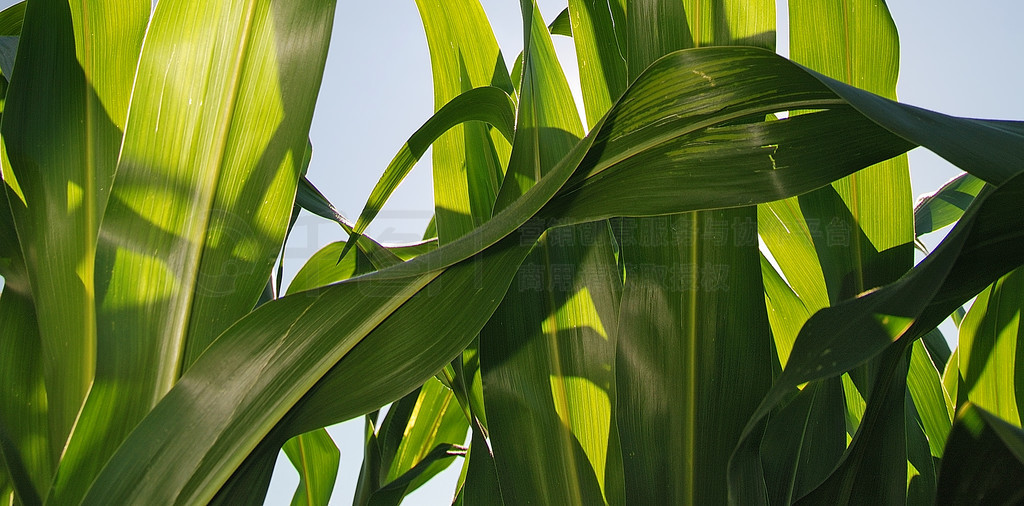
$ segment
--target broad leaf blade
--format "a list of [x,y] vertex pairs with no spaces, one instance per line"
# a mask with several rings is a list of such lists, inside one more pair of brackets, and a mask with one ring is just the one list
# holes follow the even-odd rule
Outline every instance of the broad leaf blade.
[[[727,498],[726,470],[728,459],[720,449],[735,446],[742,431],[741,421],[752,413],[760,397],[770,387],[772,373],[772,348],[757,246],[756,208],[749,207],[638,219],[624,219],[617,223],[617,234],[625,267],[625,283],[619,313],[615,379],[619,400],[615,411],[622,448],[627,504],[686,504],[723,503]],[[642,1],[629,4],[627,14],[627,70],[631,80],[660,57],[676,49],[713,45],[751,44],[774,48],[774,1],[728,1],[707,5],[699,1]],[[689,161],[665,157],[661,163],[651,163],[645,168],[658,178],[675,171],[691,174]],[[693,68],[700,87],[717,86],[713,79]],[[767,34],[762,40],[745,40],[746,34]],[[648,197],[644,191],[632,187],[638,197]]]
[[[326,53],[333,12],[332,5],[319,2],[290,3],[253,0],[232,4],[174,0],[158,3],[146,35],[115,180],[102,225],[96,259],[98,352],[97,379],[59,471],[54,500],[78,501],[99,468],[131,430],[220,332],[252,309],[268,280],[287,227]],[[184,28],[191,34],[190,44],[184,47],[178,42]],[[311,43],[296,46],[290,42],[300,35]]]
[[56,460],[61,454],[92,381],[96,363],[96,334],[93,263],[98,231],[114,174],[137,58],[150,9],[146,1],[112,2],[69,3],[55,1],[34,2],[26,7],[16,63],[18,70],[6,95],[2,127],[5,149],[3,176],[11,190],[8,194],[25,259],[39,323],[44,375],[48,392],[51,458]]

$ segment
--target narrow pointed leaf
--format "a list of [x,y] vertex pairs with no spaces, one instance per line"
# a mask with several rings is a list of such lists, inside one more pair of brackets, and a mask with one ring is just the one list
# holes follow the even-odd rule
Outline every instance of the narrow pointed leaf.
[[922,429],[926,438],[932,456],[941,457],[952,422],[953,408],[951,401],[944,392],[941,382],[940,374],[929,357],[922,340],[915,342],[913,346],[909,374],[907,380],[908,390],[912,397],[915,410],[920,416]]
[[406,495],[452,463],[436,453],[440,444],[451,450],[451,445],[460,445],[464,442],[469,426],[466,418],[460,409],[453,392],[433,378],[425,382],[416,399],[407,422],[401,426],[402,436],[385,479],[386,486],[397,489],[398,485],[393,482],[404,476],[407,480],[403,489]]
[[768,317],[771,327],[780,366],[784,367],[787,362],[795,340],[800,329],[809,317],[810,313],[801,300],[765,257],[762,253],[761,258],[761,266]]
[[460,94],[447,103],[413,134],[385,170],[369,197],[353,228],[355,234],[361,234],[373,219],[396,188],[431,144],[449,130],[458,125],[472,121],[484,122],[496,128],[508,142],[512,141],[515,118],[515,105],[505,91],[491,86],[479,87]]
[[626,75],[625,47],[620,43],[622,28],[625,24],[625,9],[621,0],[569,0],[569,15],[573,28],[573,39],[576,50],[580,76],[580,83],[588,126],[594,126],[621,95],[627,86]]
[[[501,138],[501,134],[478,122],[453,127],[436,141],[433,148],[433,170],[435,213],[439,242],[444,244],[466,234],[488,219],[502,176],[509,152],[508,143]],[[513,96],[514,90],[502,56],[479,0],[417,0],[431,57],[435,106],[437,110],[462,93],[481,86],[494,86]]]

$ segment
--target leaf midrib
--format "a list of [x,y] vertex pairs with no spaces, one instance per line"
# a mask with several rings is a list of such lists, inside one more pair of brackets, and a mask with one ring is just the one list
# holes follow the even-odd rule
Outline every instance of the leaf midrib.
[[188,332],[195,295],[195,290],[208,236],[208,228],[213,212],[217,189],[221,180],[228,137],[238,105],[238,96],[244,64],[247,59],[251,44],[251,34],[255,13],[256,0],[248,0],[244,20],[244,25],[239,38],[239,49],[231,73],[226,109],[223,121],[219,122],[215,136],[217,149],[212,150],[212,158],[208,166],[215,169],[216,173],[210,180],[209,191],[203,194],[203,206],[206,210],[202,214],[195,249],[196,254],[187,274],[183,279],[189,279],[182,306],[189,308],[181,317],[179,330],[171,338],[177,340],[173,367],[168,367],[169,375],[162,379],[158,378],[158,395],[162,395],[171,388],[187,367],[184,359]]

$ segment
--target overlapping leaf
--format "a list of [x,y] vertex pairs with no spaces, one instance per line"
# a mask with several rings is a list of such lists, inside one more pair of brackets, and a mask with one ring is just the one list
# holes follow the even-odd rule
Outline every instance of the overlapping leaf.
[[149,4],[142,0],[116,3],[99,1],[86,4],[55,1],[34,2],[26,6],[16,62],[18,72],[13,76],[5,100],[2,129],[5,148],[3,176],[22,251],[38,320],[42,370],[47,386],[50,456],[55,462],[61,455],[91,384],[97,366],[93,263],[100,220],[107,202],[121,140],[137,57],[149,14]]
[[939,476],[937,504],[961,504],[965,503],[1006,504],[1019,503],[1024,496],[1024,432],[994,415],[972,404],[966,404],[959,412],[949,438]]
[[[288,3],[254,0],[235,4],[183,1],[161,2],[154,12],[140,58],[114,182],[96,182],[110,189],[96,254],[96,378],[56,477],[52,501],[79,501],[98,470],[96,462],[104,462],[123,439],[220,332],[252,309],[268,280],[286,230],[327,50],[333,7],[322,2]],[[182,30],[189,32],[189,51],[179,47]],[[312,42],[297,47],[289,41],[300,34]],[[90,16],[102,19],[114,17],[98,12]],[[143,14],[149,14],[149,3],[143,3]]]
[[[528,250],[520,236],[511,234],[548,203],[575,210],[574,220],[600,219],[610,211],[569,193],[554,197],[571,175],[583,187],[594,178],[615,176],[615,164],[662,143],[683,147],[687,136],[738,118],[796,107],[819,108],[842,105],[843,101],[821,86],[822,79],[763,51],[744,49],[712,49],[677,53],[660,61],[634,85],[608,117],[527,193],[470,235],[400,265],[313,292],[303,292],[265,304],[221,336],[127,440],[93,485],[88,502],[109,502],[144,497],[159,501],[209,499],[250,451],[280,422],[280,433],[295,434],[369,411],[410,391],[455,356],[483,325],[496,306]],[[846,124],[824,122],[815,125],[814,135],[784,135],[800,118],[757,125],[763,142],[781,141],[776,154],[790,152],[790,164],[774,168],[766,178],[759,172],[772,162],[760,145],[722,144],[722,152],[734,154],[733,166],[744,167],[752,173],[745,179],[763,200],[795,193],[819,181],[833,179],[909,146],[877,130],[861,148],[867,153],[857,161],[823,167],[806,163],[834,150],[834,144],[819,141],[830,125],[855,141]],[[729,198],[727,189],[709,187],[699,196],[681,190],[659,205],[670,212],[701,208],[713,201],[719,207],[749,204],[751,196],[742,192]],[[749,102],[732,93],[733,86],[696,86],[677,94],[664,93],[696,68],[721,84],[735,81],[744,92],[743,78],[763,84],[764,91],[751,83],[745,91],[756,91]],[[959,129],[961,120],[941,116],[935,129]],[[1003,129],[988,138],[975,136],[972,143],[1001,145]],[[916,111],[885,103],[897,120]],[[980,287],[952,283],[947,290],[958,295]],[[186,434],[179,430],[183,420],[204,421]],[[639,215],[657,208],[635,200]],[[842,94],[854,94],[849,89],[825,80]],[[152,470],[173,468],[174,474],[146,474]],[[999,268],[993,264],[978,264],[982,273]],[[643,200],[666,200],[666,192]],[[627,132],[616,129],[631,124],[636,127]],[[679,79],[656,79],[673,73]],[[595,199],[620,193],[609,191]],[[822,172],[819,179],[805,177]]]

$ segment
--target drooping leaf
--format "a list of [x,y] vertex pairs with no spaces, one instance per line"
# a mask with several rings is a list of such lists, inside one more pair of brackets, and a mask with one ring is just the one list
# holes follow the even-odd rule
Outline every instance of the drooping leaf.
[[[434,142],[432,164],[436,223],[440,244],[445,244],[467,233],[489,219],[497,190],[501,183],[509,152],[508,144],[496,130],[490,130],[481,123],[470,123],[453,127]],[[504,61],[479,0],[417,0],[431,57],[435,106],[437,110],[462,93],[481,86],[495,86],[510,95],[515,93]]]
[[505,91],[491,86],[485,86],[467,91],[458,95],[442,107],[412,135],[385,170],[369,197],[353,228],[355,234],[361,234],[376,215],[396,188],[431,144],[449,130],[458,125],[472,121],[484,122],[496,128],[508,142],[512,142],[515,117],[515,105]]
[[[404,263],[314,292],[303,292],[265,304],[231,328],[216,341],[127,440],[94,483],[88,503],[130,502],[132,496],[166,500],[199,501],[211,497],[257,444],[273,430],[282,438],[364,413],[404,395],[438,371],[474,337],[498,303],[525,254],[522,236],[510,235],[538,213],[576,171],[581,182],[600,174],[615,175],[613,161],[627,151],[642,153],[652,145],[734,119],[789,107],[795,97],[806,92],[800,107],[817,108],[841,105],[843,100],[821,88],[822,80],[846,95],[851,91],[760,50],[718,48],[678,53],[660,61],[625,94],[621,105],[646,95],[647,107],[633,109],[634,118],[616,109],[525,195],[468,236]],[[682,59],[701,64],[721,81],[756,77],[770,93],[757,93],[749,106],[729,106],[731,87],[706,87],[690,90],[691,96],[727,92],[712,100],[720,107],[694,115],[684,114],[703,102],[681,101],[687,94],[652,94],[652,83]],[[791,195],[814,183],[805,176],[840,177],[855,167],[803,163],[836,149],[822,124],[814,133],[787,138],[779,153],[793,148],[793,164],[754,185],[762,199]],[[744,193],[728,198],[677,192],[663,207],[674,213],[717,202],[718,206],[746,205],[752,198]],[[642,137],[649,141],[626,149],[607,140],[595,151],[595,141],[615,126],[647,124]],[[862,147],[874,157],[908,147],[880,133]],[[769,157],[745,158],[743,150],[736,150],[732,162],[753,171],[763,166]],[[1002,145],[1006,129],[971,138],[976,145]],[[935,129],[960,130],[962,120],[938,115]],[[758,124],[760,131],[770,134],[791,123],[781,121]],[[185,437],[177,429],[185,419],[203,421]],[[897,105],[889,107],[890,120],[916,112]],[[153,469],[166,469],[171,461],[178,473],[145,476]],[[693,66],[676,67],[676,76],[692,75]],[[597,219],[604,216],[579,212],[574,220]],[[993,263],[978,264],[981,273],[1001,268]],[[786,75],[784,93],[771,76]],[[730,62],[728,76],[714,70],[725,61]],[[842,125],[846,139],[852,141],[859,136]],[[959,286],[954,297],[980,287]],[[636,202],[637,214],[656,207]],[[576,197],[577,210],[593,205]],[[666,192],[646,199],[665,199]],[[606,200],[612,191],[594,196]],[[1010,195],[1002,206],[1019,197]]]

